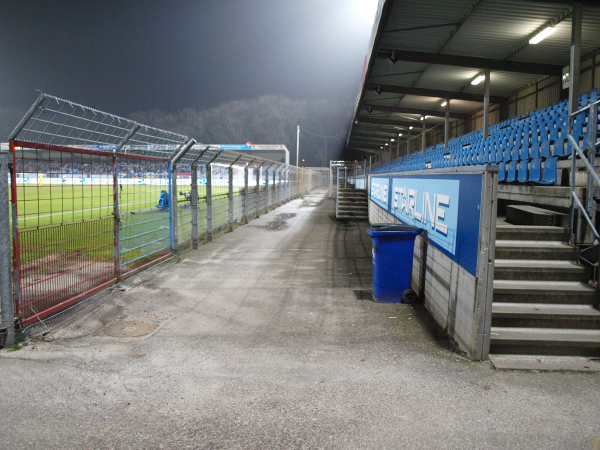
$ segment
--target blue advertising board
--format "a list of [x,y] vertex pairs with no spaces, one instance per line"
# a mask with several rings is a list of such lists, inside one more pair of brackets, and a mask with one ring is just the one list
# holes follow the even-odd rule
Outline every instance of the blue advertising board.
[[479,240],[479,228],[483,174],[460,175],[456,174],[439,174],[441,175],[371,177],[370,188],[370,199],[377,205],[402,222],[426,230],[430,242],[472,274],[476,275]]
[[358,189],[366,189],[366,177],[357,177],[355,180],[355,188]]

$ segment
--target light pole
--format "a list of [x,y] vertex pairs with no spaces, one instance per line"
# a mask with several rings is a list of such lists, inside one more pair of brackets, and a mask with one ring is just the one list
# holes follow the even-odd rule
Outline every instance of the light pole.
[[298,168],[299,164],[299,146],[300,128],[298,124],[297,129],[297,144],[296,161],[296,165]]

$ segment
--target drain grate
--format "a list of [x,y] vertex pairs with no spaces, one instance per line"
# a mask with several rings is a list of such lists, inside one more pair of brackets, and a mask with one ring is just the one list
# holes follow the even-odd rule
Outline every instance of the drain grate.
[[130,338],[143,336],[148,334],[155,330],[158,326],[158,324],[138,321],[130,321],[116,320],[99,331],[97,335],[120,338]]

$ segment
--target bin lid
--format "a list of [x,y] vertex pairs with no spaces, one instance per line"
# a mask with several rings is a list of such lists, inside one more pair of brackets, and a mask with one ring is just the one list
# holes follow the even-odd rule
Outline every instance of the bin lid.
[[387,223],[380,223],[376,224],[371,224],[369,229],[367,229],[367,233],[371,236],[383,235],[388,234],[419,234],[423,231],[420,228],[413,226],[401,224]]

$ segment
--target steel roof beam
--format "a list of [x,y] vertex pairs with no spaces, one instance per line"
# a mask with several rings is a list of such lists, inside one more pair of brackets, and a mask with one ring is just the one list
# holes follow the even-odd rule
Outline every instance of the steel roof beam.
[[378,58],[386,58],[390,57],[393,50],[396,57],[402,61],[441,65],[483,69],[488,68],[492,70],[519,73],[555,76],[562,76],[562,67],[557,65],[533,63],[527,62],[500,60],[487,58],[431,53],[385,48],[378,51]]
[[[417,114],[423,116],[445,117],[445,111],[439,111],[422,109],[401,107],[402,106],[390,106],[373,104],[367,103],[363,103],[361,107],[362,109],[367,110],[369,108],[373,111],[379,111],[393,113],[413,114]],[[450,113],[450,118],[459,119],[466,119],[471,115],[467,114],[455,113]]]
[[[445,99],[470,101],[482,103],[483,101],[483,96],[479,94],[440,90],[434,89],[418,88],[406,86],[375,84],[370,84],[367,89],[370,91],[374,91],[378,92],[396,93],[400,94],[420,96],[441,98]],[[490,102],[496,104],[501,103],[503,98],[498,96],[490,96]]]
[[362,124],[375,124],[393,126],[415,127],[420,126],[420,121],[416,121],[412,122],[397,120],[380,118],[372,117],[361,117],[357,118],[358,124],[364,123]]

